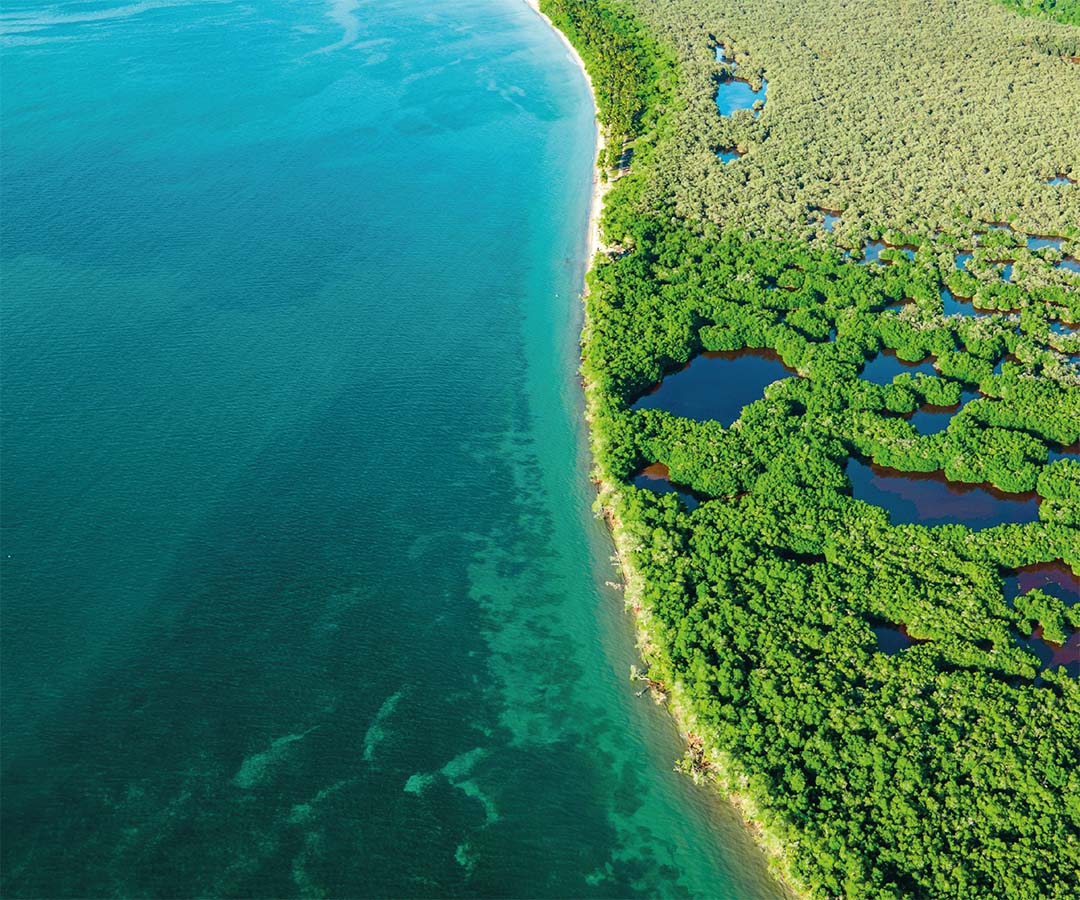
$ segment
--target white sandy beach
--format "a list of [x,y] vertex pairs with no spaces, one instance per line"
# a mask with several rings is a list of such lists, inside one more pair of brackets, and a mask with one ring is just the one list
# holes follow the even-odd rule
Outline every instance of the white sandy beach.
[[[612,183],[601,179],[599,164],[601,154],[605,147],[605,137],[597,120],[596,125],[596,143],[593,172],[593,184],[587,238],[587,267],[591,268],[594,257],[602,249],[600,237],[600,218],[603,207],[603,198]],[[544,20],[565,46],[569,54],[584,76],[593,98],[594,110],[596,107],[596,93],[590,76],[580,55],[560,29],[554,26],[550,18],[540,11],[539,0],[523,0],[526,4]]]

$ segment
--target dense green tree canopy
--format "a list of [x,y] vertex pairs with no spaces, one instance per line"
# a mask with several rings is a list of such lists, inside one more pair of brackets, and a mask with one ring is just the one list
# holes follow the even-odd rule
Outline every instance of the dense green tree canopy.
[[[1080,174],[1080,68],[1080,30],[1027,18],[984,0],[859,5],[833,0],[546,0],[544,8],[584,51],[609,140],[634,143],[633,164],[608,195],[602,227],[608,247],[590,273],[582,351],[598,479],[628,573],[627,602],[637,613],[648,676],[670,696],[688,733],[687,767],[740,798],[791,885],[816,898],[1074,898],[1080,895],[1080,684],[1052,659],[1080,630],[1080,605],[1043,590],[1010,591],[1008,576],[1025,565],[1056,562],[1080,572],[1080,333],[1080,276],[1060,263],[1080,237],[1080,187],[1052,176]],[[704,351],[737,351],[767,347],[787,366],[732,422],[688,419],[661,408],[634,408],[638,397]],[[965,486],[994,504],[1028,503],[1029,521],[928,524],[856,496],[854,472],[873,463],[898,496],[923,484]],[[717,115],[718,42],[749,80],[770,82],[763,115]],[[701,503],[632,486],[636,471],[657,462]],[[923,433],[913,413],[947,415],[947,426]],[[867,367],[884,355],[899,375],[874,380]],[[861,259],[869,238],[886,240],[880,263]],[[835,234],[821,227],[821,208],[843,210]],[[723,164],[715,151],[736,145],[746,154]],[[1045,247],[1026,238],[1044,231],[1063,239]],[[895,360],[924,363],[914,374]]]
[[[673,137],[651,174],[657,190],[664,190],[681,214],[758,232],[814,235],[822,208],[841,210],[840,235],[856,244],[876,224],[924,233],[953,229],[967,222],[1012,221],[1022,232],[1061,234],[1080,227],[1078,191],[1046,184],[1054,174],[1080,174],[1080,67],[1069,58],[1080,55],[1080,30],[1021,16],[989,1],[847,3],[836,0],[632,0],[632,5],[679,58],[678,110],[672,118]],[[723,69],[712,53],[717,42],[738,62],[738,75],[754,80],[767,75],[770,92],[761,117],[715,115],[716,81]],[[728,165],[716,160],[716,150],[734,145],[747,152]]]

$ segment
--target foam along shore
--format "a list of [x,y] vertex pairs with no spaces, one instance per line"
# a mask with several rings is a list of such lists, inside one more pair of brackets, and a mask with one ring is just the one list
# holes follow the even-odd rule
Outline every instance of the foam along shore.
[[[587,267],[591,269],[595,256],[602,248],[600,233],[600,217],[602,212],[604,196],[611,186],[611,182],[601,178],[600,160],[606,145],[605,137],[597,119],[595,124],[596,139],[593,170],[593,185],[590,206],[586,250]],[[539,0],[523,0],[550,27],[567,49],[576,66],[580,69],[588,85],[593,101],[594,110],[597,109],[595,88],[584,61],[577,50],[562,31],[540,9]]]

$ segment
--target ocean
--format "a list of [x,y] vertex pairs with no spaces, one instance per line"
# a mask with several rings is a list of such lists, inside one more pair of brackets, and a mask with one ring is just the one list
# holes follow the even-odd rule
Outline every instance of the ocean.
[[170,896],[694,896],[754,900],[780,894],[731,808],[671,769],[682,746],[670,718],[628,682],[635,655],[604,525],[594,518],[577,365],[581,286],[595,133],[588,87],[557,36],[519,0],[264,2],[157,0],[11,3],[0,12],[2,103],[0,402],[2,461],[0,608],[2,736],[2,894],[7,897]]

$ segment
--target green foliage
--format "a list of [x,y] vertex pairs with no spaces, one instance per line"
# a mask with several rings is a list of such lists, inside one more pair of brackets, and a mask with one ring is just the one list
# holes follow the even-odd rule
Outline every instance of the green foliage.
[[[1047,639],[1060,641],[1074,628],[1059,601],[1035,591],[1007,606],[1000,575],[1011,567],[1061,558],[1080,565],[1080,463],[1066,459],[1047,465],[1048,451],[1080,439],[1080,371],[1047,345],[1046,314],[1036,290],[1019,299],[1024,317],[942,318],[938,293],[947,273],[931,258],[922,265],[864,266],[801,244],[726,234],[709,238],[670,218],[628,216],[617,188],[610,212],[633,235],[633,253],[599,261],[590,278],[583,369],[594,393],[594,448],[604,477],[621,481],[645,463],[664,462],[675,481],[710,499],[690,514],[674,498],[623,487],[612,503],[636,550],[632,559],[655,630],[652,678],[683,686],[696,719],[749,782],[755,803],[788,843],[794,874],[822,896],[879,897],[1070,897],[1078,890],[1080,807],[1062,800],[1080,789],[1080,693],[1074,680],[1047,672],[1037,687],[1038,661],[1017,642],[1040,624]],[[885,511],[851,498],[843,465],[854,454],[909,472],[942,471],[952,482],[989,483],[1006,492],[1037,490],[1043,498],[1039,523],[971,531],[964,527],[892,526]],[[660,410],[632,411],[635,397],[700,351],[770,346],[801,376],[776,382],[730,426],[682,419]],[[936,359],[938,376],[901,374],[886,386],[861,378],[862,365],[885,348],[908,360]],[[955,405],[966,388],[980,395],[955,412],[946,431],[920,436],[902,415],[924,404]],[[925,641],[892,658],[876,652],[870,625],[899,622]],[[905,296],[916,300],[899,311],[884,309]],[[1052,771],[1054,789],[1032,776]]]
[[1028,618],[1028,630],[1033,629],[1036,624],[1041,625],[1045,639],[1052,642],[1061,643],[1065,641],[1069,624],[1068,610],[1060,599],[1038,590],[1034,590],[1016,599],[1016,610]]
[[590,2],[586,0],[541,0],[541,10],[572,42],[582,57],[592,80],[600,121],[607,139],[607,165],[617,165],[624,151],[624,145],[655,127],[661,107],[673,84],[672,61],[663,56],[636,19],[620,4],[613,2]]
[[[1080,72],[1046,50],[1068,43],[1061,27],[1019,19],[981,0],[875,5],[873,20],[841,0],[631,0],[647,35],[624,8],[603,3],[571,37],[580,42],[642,40],[639,51],[617,50],[656,85],[636,84],[638,98],[667,98],[671,72],[639,60],[679,59],[674,101],[645,101],[641,115],[658,139],[616,182],[601,222],[607,242],[620,252],[599,256],[589,278],[582,364],[589,392],[594,454],[635,575],[633,602],[642,610],[650,677],[672,686],[728,787],[739,787],[783,848],[788,874],[817,898],[1062,898],[1080,896],[1080,686],[1062,671],[1040,670],[1022,641],[1040,626],[1045,639],[1059,642],[1080,625],[1080,611],[1037,589],[1015,599],[1003,587],[1010,569],[1059,559],[1080,570],[1080,461],[1048,455],[1080,439],[1080,337],[1054,331],[1054,322],[1080,320],[1080,282],[1054,269],[1058,251],[1028,249],[1017,232],[992,231],[974,239],[979,223],[1010,215],[1031,231],[1060,229],[1076,239],[1080,193],[1020,188],[1026,178],[1076,169],[1080,149],[1074,124],[1058,108],[1080,108]],[[887,511],[852,497],[845,467],[854,456],[909,473],[941,473],[949,480],[1041,497],[1038,522],[972,530],[960,525],[893,524]],[[730,428],[633,405],[652,385],[702,351],[771,347],[797,375],[767,386]],[[716,117],[712,52],[717,39],[752,80],[768,71],[769,101],[763,116]],[[692,513],[674,496],[635,489],[629,479],[645,463],[667,464],[672,480],[705,499]],[[903,373],[885,385],[864,378],[864,366],[887,348],[903,361],[934,360],[934,375]],[[907,415],[926,405],[955,406],[964,392],[976,393],[937,434],[919,434]],[[857,250],[864,236],[912,246],[914,258],[886,249],[882,265],[860,265]],[[838,241],[808,226],[812,206],[844,207]],[[872,628],[903,625],[915,641],[897,654],[880,653]],[[983,316],[943,316],[942,289],[973,299]],[[715,147],[740,143],[750,154],[727,167],[715,162]],[[599,73],[613,66],[602,53],[585,56]],[[1001,260],[1013,260],[1013,283],[1004,283]],[[955,265],[957,251],[972,251],[963,271]]]
[[1060,22],[1080,26],[1080,0],[996,0],[1005,6],[1011,8],[1024,15],[1035,15],[1044,16]]
[[[1006,220],[1023,233],[1063,234],[1080,226],[1080,190],[1045,184],[1056,173],[1080,175],[1080,128],[1076,128],[1076,110],[1080,110],[1080,66],[1069,59],[1080,54],[1080,30],[1032,17],[1022,17],[990,0],[944,0],[858,4],[837,0],[627,0],[658,40],[674,49],[679,63],[678,102],[672,116],[671,137],[650,177],[681,216],[764,234],[800,236],[854,248],[885,230],[922,237]],[[717,116],[714,100],[722,67],[712,56],[717,41],[736,59],[741,78],[768,77],[768,98],[761,116]],[[842,211],[834,236],[821,230],[821,208]],[[739,160],[724,165],[715,151],[733,147],[746,152]]]

